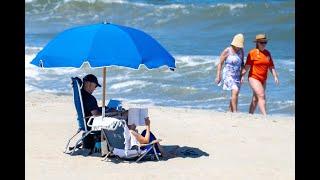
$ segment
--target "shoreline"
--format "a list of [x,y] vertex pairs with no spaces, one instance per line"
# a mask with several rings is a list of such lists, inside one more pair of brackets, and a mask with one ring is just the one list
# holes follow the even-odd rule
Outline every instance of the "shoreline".
[[[247,115],[251,117],[258,118],[264,118],[262,114],[260,114],[260,112],[256,112],[255,114],[250,114],[247,112],[241,112],[233,113],[226,111],[220,111],[212,109],[195,108],[189,107],[191,108],[181,107],[166,106],[154,105],[144,105],[132,103],[123,102],[123,107],[125,108],[139,106],[137,107],[156,108],[165,108],[181,110],[201,111],[207,112],[220,113],[232,114],[236,116],[238,115],[243,116]],[[63,93],[59,93],[41,92],[25,92],[25,94],[26,98],[30,96],[34,95],[38,96],[41,100],[41,98],[45,98],[48,96],[57,97],[61,97],[61,100],[66,99],[72,103],[72,94]],[[272,118],[282,117],[287,119],[287,118],[291,119],[289,118],[295,119],[295,115],[285,114],[267,114],[267,117]],[[98,103],[98,106],[101,106],[102,104],[100,99],[97,99]],[[258,107],[257,106],[257,111],[259,111]]]

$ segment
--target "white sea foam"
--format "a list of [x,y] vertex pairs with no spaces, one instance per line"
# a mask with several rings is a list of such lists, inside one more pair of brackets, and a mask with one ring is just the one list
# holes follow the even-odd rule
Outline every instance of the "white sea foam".
[[244,8],[248,5],[247,4],[237,3],[233,4],[229,3],[219,3],[216,5],[212,5],[209,7],[217,7],[221,6],[219,7],[223,6],[227,7],[231,10],[233,10],[237,8]]
[[152,6],[151,4],[136,2],[132,2],[124,0],[100,0],[100,1],[108,4],[109,3],[113,3],[124,4],[128,4],[141,7]]
[[37,91],[41,91],[39,88],[32,86],[26,83],[25,86],[25,92]]
[[[73,1],[84,2],[93,3],[94,3],[98,0],[64,0],[64,4],[65,3]],[[119,0],[117,1],[122,1],[120,0]],[[117,0],[113,0],[115,1]]]
[[208,66],[208,67],[203,70],[205,71],[209,71],[213,70],[213,66]]
[[189,86],[185,87],[183,87],[183,89],[192,90],[197,90],[197,88]]
[[286,104],[288,105],[282,105],[281,107],[275,108],[270,108],[269,111],[272,112],[277,111],[288,108],[293,106],[294,105],[290,105]]
[[36,55],[25,55],[25,77],[29,77],[33,78],[37,80],[40,80],[39,73],[36,69],[36,67],[34,65],[30,64],[30,63],[35,56]]
[[[132,2],[125,0],[64,0],[64,3],[72,2],[73,1],[84,2],[93,3],[98,2],[102,2],[108,4],[116,3],[121,4],[128,4],[141,7],[153,7],[159,9],[178,9],[185,8],[185,5],[179,4],[160,5],[155,5],[150,3]],[[32,1],[33,0],[29,1],[32,2]]]
[[152,83],[144,81],[138,80],[135,80],[131,81],[127,81],[114,84],[109,88],[114,90],[119,89],[127,88],[131,86],[137,87],[141,88],[146,86],[150,84],[152,84]]
[[[43,47],[38,47],[30,46],[26,46],[25,48],[25,52],[30,51],[36,51],[37,52],[43,49]],[[34,54],[33,52],[31,55]],[[29,53],[29,55],[30,55],[30,54]]]
[[215,65],[219,62],[219,57],[217,56],[210,56],[194,55],[190,56],[186,55],[175,55],[174,57],[176,58],[176,62],[180,67],[191,66],[196,66],[204,64],[211,64],[211,63]]
[[31,63],[32,59],[37,55],[33,54],[26,54],[25,57],[25,65],[27,66],[31,66],[30,61]]
[[275,101],[271,103],[275,104],[284,105],[285,104],[290,105],[294,105],[295,103],[295,101],[291,100],[287,100],[285,101]]
[[179,4],[172,4],[168,5],[164,5],[157,7],[160,9],[181,9],[187,7],[185,5]]
[[280,63],[284,65],[294,66],[295,64],[295,59],[280,59],[276,60],[273,61],[277,61],[274,63]]
[[148,107],[153,106],[155,105],[154,100],[155,99],[151,100],[153,99],[121,99],[121,101],[131,104],[127,106],[129,107],[127,108],[135,107],[148,108]]
[[164,18],[160,18],[154,23],[157,24],[163,24],[169,21],[174,19],[175,15],[176,14],[172,13],[168,15]]
[[[204,106],[203,103],[213,102],[214,101],[228,100],[231,98],[229,97],[225,97],[221,96],[223,97],[218,97],[205,99],[193,100],[192,101],[193,104],[198,103],[203,107]],[[182,104],[186,103],[186,104],[190,103],[190,100],[182,100],[168,99],[170,100],[165,100],[167,104],[168,103],[175,103],[179,104],[182,103]]]
[[134,100],[129,100],[130,102],[135,103],[152,103],[152,100],[150,99],[136,99]]

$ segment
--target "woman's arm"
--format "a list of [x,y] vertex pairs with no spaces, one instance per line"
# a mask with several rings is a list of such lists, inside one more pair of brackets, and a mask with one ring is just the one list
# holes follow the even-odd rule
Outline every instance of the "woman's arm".
[[269,69],[271,72],[274,78],[276,84],[278,85],[279,83],[278,76],[274,66],[270,67]]
[[138,133],[132,130],[130,130],[130,132],[137,140],[140,144],[145,144],[149,142],[145,139],[145,137]]
[[273,76],[276,84],[277,86],[279,83],[278,76],[276,70],[275,71],[275,66],[273,62],[273,59],[270,53],[271,52],[267,52],[269,53],[270,62],[269,69]]
[[241,83],[243,83],[246,72],[250,69],[251,65],[245,65],[243,69],[242,67],[241,76]]
[[145,136],[143,136],[140,134],[132,130],[129,131],[132,133],[132,134],[137,140],[140,144],[145,144],[149,143],[150,135],[150,121],[148,117],[146,118],[145,119],[146,128],[146,132]]
[[241,75],[241,83],[243,83],[244,79],[244,77],[247,71],[251,68],[252,64],[252,62],[250,52],[249,52],[247,56],[247,58],[246,62],[244,66],[244,68],[242,68],[241,73],[240,77]]
[[215,82],[216,82],[218,85],[221,80],[221,72],[222,66],[228,55],[228,53],[227,48],[221,53],[220,58],[220,60],[217,66],[217,70]]
[[242,84],[243,82],[243,78],[242,73],[245,67],[244,62],[244,51],[242,47],[241,50],[241,55],[242,53],[241,58],[241,63],[240,76],[240,80]]
[[242,68],[241,76],[244,76],[249,69],[250,69],[251,65],[245,65],[244,68]]
[[241,52],[242,54],[241,59],[242,63],[241,61],[241,67],[244,68],[244,50],[245,49],[241,48]]

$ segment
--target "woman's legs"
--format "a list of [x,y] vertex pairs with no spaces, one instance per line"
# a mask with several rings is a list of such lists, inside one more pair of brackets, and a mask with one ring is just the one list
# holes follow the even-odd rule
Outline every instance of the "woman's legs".
[[[175,157],[175,155],[170,153],[166,152],[160,144],[161,143],[156,143],[155,147],[157,152],[159,153],[160,152],[162,156],[166,158],[170,158]],[[152,132],[150,132],[150,138],[149,142],[150,142],[154,140],[156,140],[156,138]],[[141,134],[143,137],[146,133],[146,130],[144,130]]]
[[249,109],[249,113],[252,114],[253,114],[255,110],[257,105],[258,99],[255,93],[253,92],[252,98]]
[[249,83],[252,89],[254,94],[252,100],[251,105],[250,103],[250,108],[249,113],[253,113],[257,104],[258,104],[260,110],[263,115],[266,115],[266,110],[265,93],[265,87],[267,87],[260,82],[260,81],[250,77],[249,79]]
[[231,95],[230,106],[229,110],[232,112],[237,112],[238,98],[239,93],[239,89],[237,88],[235,88],[231,90]]

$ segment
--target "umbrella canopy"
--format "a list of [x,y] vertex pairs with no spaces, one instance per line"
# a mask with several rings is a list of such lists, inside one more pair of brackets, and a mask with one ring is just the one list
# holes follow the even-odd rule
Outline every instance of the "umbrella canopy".
[[142,31],[129,27],[107,23],[96,24],[83,26],[73,28],[66,30],[59,34],[44,47],[31,62],[32,64],[47,68],[64,67],[74,67],[79,68],[86,62],[92,67],[103,67],[103,106],[102,117],[104,117],[106,78],[106,66],[110,66],[114,65],[128,67],[138,69],[141,64],[143,64],[150,69],[166,65],[172,70],[175,68],[175,59],[154,39],[149,35]]
[[166,65],[171,68],[175,68],[175,60],[158,42],[149,35],[142,31],[133,28],[107,23],[101,23],[90,25],[77,27],[66,30],[58,35],[43,48],[31,62],[31,64],[37,65],[48,68],[53,67],[73,67],[80,68],[84,62],[89,63],[91,67],[102,67],[114,65],[128,67],[138,69],[141,63],[150,69]]

